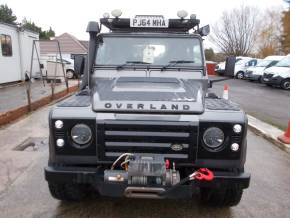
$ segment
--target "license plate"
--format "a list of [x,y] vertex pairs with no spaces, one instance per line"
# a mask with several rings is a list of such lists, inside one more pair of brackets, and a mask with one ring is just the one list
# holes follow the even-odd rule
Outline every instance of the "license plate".
[[269,81],[269,79],[268,78],[264,78],[264,81]]
[[130,27],[147,28],[168,28],[169,24],[168,19],[165,19],[161,16],[155,16],[149,17],[151,16],[146,17],[140,16],[142,17],[136,17],[132,19],[130,19]]

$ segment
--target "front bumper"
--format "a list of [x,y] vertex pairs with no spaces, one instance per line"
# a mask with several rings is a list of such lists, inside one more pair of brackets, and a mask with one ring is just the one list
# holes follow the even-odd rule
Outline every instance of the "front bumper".
[[263,77],[262,80],[263,83],[266,84],[277,86],[280,86],[283,79],[283,78],[279,76],[274,76],[276,77],[266,78],[268,77]]
[[[159,191],[165,191],[172,187],[165,186],[145,187],[140,187],[131,186],[127,184],[116,182],[104,182],[104,173],[103,169],[99,168],[69,167],[53,167],[49,166],[45,168],[45,177],[48,182],[65,183],[88,184],[93,186],[102,196],[117,197],[134,197],[138,196],[144,198],[190,198],[195,191],[200,187],[219,188],[223,188],[238,187],[244,189],[249,187],[250,179],[250,173],[234,173],[214,171],[214,180],[209,182],[199,181],[195,180],[185,185],[182,185],[172,191],[161,197],[156,193]],[[136,190],[136,189],[144,191],[141,193],[136,193],[130,192],[128,196],[128,191]]]
[[245,78],[252,81],[257,81],[261,79],[259,78],[263,77],[261,75],[251,74],[247,75],[246,73]]

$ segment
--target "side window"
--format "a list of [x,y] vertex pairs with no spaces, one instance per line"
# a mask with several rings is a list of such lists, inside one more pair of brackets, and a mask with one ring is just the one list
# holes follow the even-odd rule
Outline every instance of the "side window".
[[251,60],[248,64],[248,66],[255,66],[257,61],[255,60]]
[[277,61],[273,61],[266,67],[270,67],[273,66],[277,63],[279,62]]
[[1,33],[0,38],[2,52],[2,56],[12,56],[12,45],[11,36],[2,34]]

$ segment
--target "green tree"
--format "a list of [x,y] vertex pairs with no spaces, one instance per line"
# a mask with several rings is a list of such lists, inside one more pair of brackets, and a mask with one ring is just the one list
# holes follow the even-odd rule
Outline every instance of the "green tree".
[[22,21],[22,27],[29,30],[40,33],[42,31],[40,27],[37,26],[34,22],[28,21],[27,20],[25,17]]
[[51,36],[52,37],[56,36],[55,35],[55,32],[53,31],[51,27],[50,27],[48,31],[43,31],[41,27],[38,27],[35,23],[31,21],[27,21],[27,20],[25,17],[22,22],[22,27],[24,27],[25,28],[39,33],[39,38],[42,39],[49,40]]
[[7,4],[3,5],[4,4],[0,5],[0,21],[6,23],[12,24],[16,24],[17,17],[14,15],[12,9],[7,6]]

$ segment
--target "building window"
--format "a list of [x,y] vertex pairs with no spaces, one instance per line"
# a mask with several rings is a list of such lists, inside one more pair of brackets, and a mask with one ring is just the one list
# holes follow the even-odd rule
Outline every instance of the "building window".
[[12,45],[11,36],[2,34],[0,36],[1,46],[2,52],[2,56],[12,56]]

